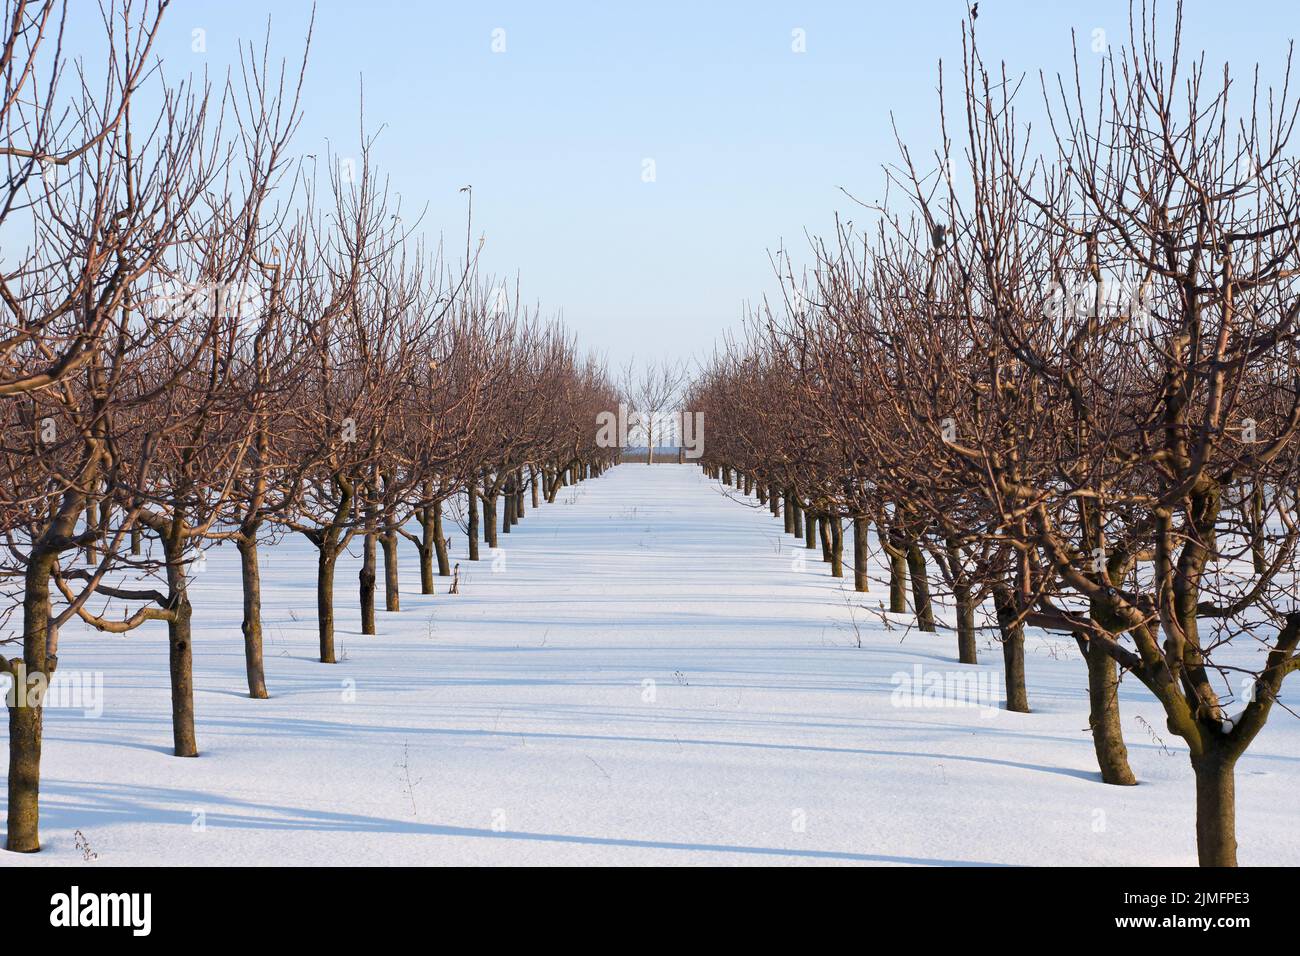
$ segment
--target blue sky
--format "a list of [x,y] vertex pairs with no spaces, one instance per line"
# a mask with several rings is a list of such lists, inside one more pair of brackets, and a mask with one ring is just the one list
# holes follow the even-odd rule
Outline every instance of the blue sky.
[[[356,150],[361,81],[364,77],[367,125],[380,133],[375,155],[410,211],[428,206],[428,232],[462,235],[465,183],[474,186],[475,230],[486,232],[485,264],[492,273],[519,274],[527,297],[562,315],[583,341],[615,361],[705,354],[724,329],[738,325],[744,303],[774,288],[767,253],[784,242],[797,252],[805,248],[804,230],[827,231],[837,210],[863,221],[838,187],[869,199],[882,195],[882,165],[895,157],[890,111],[907,140],[923,151],[936,144],[936,66],[941,57],[957,70],[964,0],[893,2],[602,2],[432,3],[320,0],[307,80],[306,114],[295,144],[299,153],[323,152],[326,140],[344,156]],[[977,24],[985,57],[1033,74],[1069,68],[1071,29],[1086,52],[1095,28],[1116,44],[1126,35],[1128,3],[1111,1],[1034,3],[983,0]],[[218,76],[235,60],[238,39],[261,39],[270,12],[273,51],[296,56],[312,5],[301,0],[207,2],[176,0],[168,12],[160,50],[169,77],[205,69]],[[1299,17],[1291,4],[1240,1],[1226,6],[1194,0],[1187,4],[1186,42],[1216,63],[1228,60],[1243,74],[1258,59],[1276,76]],[[805,32],[806,53],[791,49],[796,28]],[[205,52],[192,51],[194,30],[204,30]],[[655,182],[642,181],[646,159],[654,160]]]

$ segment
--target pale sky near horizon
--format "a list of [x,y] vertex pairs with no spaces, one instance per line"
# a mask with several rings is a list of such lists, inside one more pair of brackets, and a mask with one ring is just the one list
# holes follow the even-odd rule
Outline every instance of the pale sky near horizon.
[[[374,156],[411,212],[427,206],[426,231],[460,241],[464,228],[463,185],[473,184],[475,231],[487,234],[483,263],[489,272],[519,278],[526,299],[558,311],[583,342],[619,365],[629,358],[692,357],[708,353],[725,329],[738,327],[744,304],[775,288],[767,253],[784,243],[798,255],[806,248],[805,230],[827,232],[837,211],[865,221],[839,187],[868,200],[883,195],[882,165],[896,158],[890,113],[907,141],[922,152],[937,144],[937,63],[958,70],[964,0],[715,3],[501,2],[474,3],[319,0],[307,76],[304,119],[293,146],[298,154],[357,151],[361,80],[368,128],[380,132]],[[977,25],[985,59],[1031,75],[1028,93],[1037,102],[1037,72],[1070,69],[1072,29],[1085,55],[1098,28],[1116,45],[1127,38],[1127,0],[1016,3],[982,0]],[[300,55],[310,0],[176,0],[167,12],[159,50],[169,79],[204,69],[217,78],[237,59],[237,40],[261,40],[270,14],[273,53],[291,59]],[[1293,4],[1241,0],[1228,10],[1207,0],[1186,3],[1185,44],[1217,65],[1227,60],[1243,80],[1257,59],[1277,78],[1300,18]],[[71,46],[94,23],[74,23]],[[1173,2],[1159,8],[1171,20]]]

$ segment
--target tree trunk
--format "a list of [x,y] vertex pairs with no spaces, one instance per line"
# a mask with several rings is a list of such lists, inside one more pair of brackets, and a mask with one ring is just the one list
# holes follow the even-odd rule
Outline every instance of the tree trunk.
[[240,557],[243,600],[243,616],[241,628],[243,634],[246,664],[246,674],[250,697],[254,699],[267,699],[269,695],[265,685],[258,546],[255,531],[239,535],[236,542]]
[[1253,567],[1256,575],[1262,575],[1267,571],[1268,563],[1265,542],[1267,531],[1263,518],[1264,500],[1264,492],[1261,484],[1255,483],[1247,503],[1247,518],[1246,525],[1250,540]]
[[817,519],[810,510],[805,509],[804,514],[804,544],[806,549],[810,550],[814,550],[818,548],[817,531]]
[[1103,782],[1115,785],[1135,785],[1136,778],[1129,764],[1126,746],[1123,738],[1118,703],[1118,690],[1119,684],[1116,661],[1096,642],[1079,635],[1078,640],[1087,664],[1090,708],[1090,723],[1096,755]]
[[34,704],[29,700],[24,700],[21,706],[9,707],[9,742],[7,832],[6,849],[15,852],[36,852],[40,850],[39,831],[39,787],[43,713],[39,702]]
[[999,592],[995,592],[995,605],[1003,648],[1004,670],[1008,711],[1030,713],[1025,680],[1024,659],[1024,633],[1022,624],[1016,622],[1016,614],[1009,597]]
[[[87,564],[92,565],[97,564],[98,559],[95,538],[88,536],[87,541],[84,547],[85,560]],[[93,502],[88,502],[85,507],[84,513],[85,531],[88,532],[95,527],[95,506]]]
[[786,491],[783,496],[784,500],[783,518],[784,532],[792,535],[796,533],[794,521],[794,512],[789,491]]
[[890,566],[890,613],[906,613],[907,564],[904,551],[888,551]]
[[112,506],[110,501],[107,496],[102,498],[99,504],[99,528],[101,529],[98,537],[101,549],[102,548],[106,554],[109,546],[109,531],[112,515]]
[[1024,665],[1024,640],[1023,629],[1018,626],[1013,628],[1011,633],[1003,638],[1003,650],[1005,679],[1007,687],[1007,709],[1014,712],[1026,713],[1030,712],[1027,696]]
[[179,757],[197,757],[198,752],[195,734],[193,692],[191,625],[192,608],[182,589],[178,600],[174,601],[173,612],[168,621],[169,650],[174,748],[174,754]]
[[853,522],[853,559],[855,592],[869,592],[868,563],[869,548],[868,539],[868,520],[863,517],[854,517]]
[[398,538],[396,530],[391,527],[387,527],[379,539],[383,552],[385,595],[385,608],[387,612],[400,612],[400,587],[398,575]]
[[367,530],[363,536],[363,559],[359,575],[359,591],[361,630],[364,635],[376,635],[375,608],[375,595],[377,575],[376,570],[376,538],[367,521]]
[[831,552],[832,548],[831,533],[829,519],[825,516],[819,516],[817,520],[820,543],[822,554],[822,559],[824,563],[832,563],[832,558]]
[[946,565],[940,557],[941,567],[945,567],[953,583],[953,593],[956,610],[959,662],[965,664],[977,664],[977,650],[975,624],[975,608],[971,586],[964,572],[964,565],[960,542],[956,538],[950,537],[945,540],[945,549]]
[[496,510],[497,493],[485,493],[481,498],[483,515],[484,537],[485,543],[491,548],[495,549],[498,544],[496,517]]
[[420,540],[417,546],[419,561],[421,584],[421,595],[435,594],[433,565],[436,531],[434,526],[433,511],[433,505],[425,505],[420,512],[420,521],[421,527]]
[[531,493],[531,502],[533,510],[537,510],[540,506],[538,480],[539,474],[538,469],[530,466],[529,471],[529,482]]
[[335,664],[333,593],[335,568],[337,554],[332,547],[321,547],[318,553],[318,573],[317,594],[320,659],[322,663]]
[[6,849],[16,852],[36,852],[40,850],[39,829],[39,793],[43,716],[43,702],[38,694],[26,693],[19,697],[17,690],[28,691],[34,678],[41,674],[48,681],[54,669],[55,662],[46,658],[46,643],[51,608],[49,582],[56,558],[56,553],[39,554],[34,551],[26,567],[23,612],[23,658],[10,661],[10,668],[21,668],[21,673],[11,673],[15,695],[15,706],[9,707],[9,754],[7,788],[7,830]]
[[831,577],[840,578],[844,577],[844,526],[840,522],[839,517],[830,518],[831,524]]
[[451,576],[451,569],[447,541],[443,527],[442,502],[441,498],[433,503],[433,529],[435,554],[437,559],[439,576]]
[[907,611],[908,545],[897,524],[886,527],[882,525],[879,529],[878,537],[889,559],[890,577],[890,613],[906,613]]
[[914,542],[907,548],[906,559],[913,595],[914,606],[919,629],[923,632],[934,632],[936,628],[928,580],[925,555],[919,544]]
[[1200,866],[1237,867],[1237,844],[1235,834],[1235,758],[1217,749],[1212,749],[1201,757],[1192,759],[1196,785],[1196,823],[1198,858]]
[[969,584],[959,582],[954,585],[954,597],[956,608],[959,664],[978,664],[975,622],[975,609]]
[[479,516],[476,485],[472,482],[467,487],[467,525],[468,559],[474,561],[479,560]]

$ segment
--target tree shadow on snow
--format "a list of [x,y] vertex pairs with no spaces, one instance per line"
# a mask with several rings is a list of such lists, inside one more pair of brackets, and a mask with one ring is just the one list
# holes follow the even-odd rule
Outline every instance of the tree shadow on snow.
[[292,808],[188,790],[126,785],[91,785],[47,780],[43,785],[43,824],[48,832],[127,824],[170,824],[190,830],[194,810],[202,807],[208,831],[224,828],[281,831],[360,833],[536,842],[588,846],[750,855],[867,863],[904,864],[930,866],[979,866],[1002,865],[983,862],[841,851],[703,843],[531,832],[432,824],[308,808]]

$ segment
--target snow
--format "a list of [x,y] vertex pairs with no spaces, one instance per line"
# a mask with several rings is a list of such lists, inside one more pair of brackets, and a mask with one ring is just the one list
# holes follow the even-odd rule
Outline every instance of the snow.
[[[47,710],[42,793],[42,854],[0,854],[3,865],[227,864],[356,865],[443,864],[1194,864],[1193,787],[1184,749],[1136,681],[1122,684],[1123,725],[1139,787],[1106,787],[1097,776],[1088,726],[1084,665],[1071,642],[1030,631],[1027,663],[1032,714],[1016,715],[987,706],[899,706],[896,675],[949,678],[971,671],[1000,688],[1000,648],[983,642],[979,667],[957,666],[952,631],[926,636],[879,612],[881,566],[869,595],[854,595],[756,503],[734,500],[692,466],[625,464],[561,494],[501,538],[505,559],[464,562],[464,535],[454,536],[463,594],[420,596],[414,549],[402,546],[402,611],[378,612],[380,636],[361,636],[355,600],[357,554],[340,563],[336,599],[340,664],[316,661],[313,550],[299,538],[275,544],[263,556],[268,701],[249,700],[245,694],[237,558],[232,546],[212,550],[193,587],[198,760],[172,757],[165,629],[155,624],[124,638],[69,628],[62,637],[61,671],[102,677],[102,715],[66,707]],[[1300,813],[1292,799],[1300,767],[1300,722],[1280,708],[1238,768],[1238,834],[1242,864],[1300,865]]]

